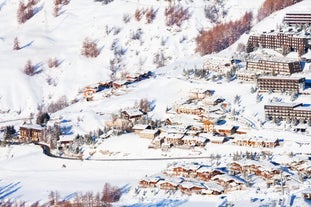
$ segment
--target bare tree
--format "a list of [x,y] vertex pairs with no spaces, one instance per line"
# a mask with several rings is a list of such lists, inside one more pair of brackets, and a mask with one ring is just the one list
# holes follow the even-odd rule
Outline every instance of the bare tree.
[[17,37],[14,38],[13,50],[17,50],[21,49],[19,43],[19,41]]
[[24,72],[25,74],[30,76],[34,75],[34,67],[29,59],[24,67]]

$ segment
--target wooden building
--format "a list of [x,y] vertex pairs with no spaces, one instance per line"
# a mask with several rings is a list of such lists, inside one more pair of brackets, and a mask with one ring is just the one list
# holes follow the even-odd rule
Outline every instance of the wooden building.
[[244,136],[234,137],[234,142],[236,145],[243,146],[253,147],[264,148],[274,148],[279,145],[279,140],[276,138],[270,138],[254,137]]
[[293,11],[289,12],[287,12],[283,20],[284,23],[290,26],[295,25],[311,25],[311,12]]
[[201,100],[207,97],[207,96],[211,96],[213,93],[213,91],[211,90],[204,89],[200,89],[196,88],[198,89],[192,89],[189,94],[189,97],[190,99]]
[[255,59],[251,60],[247,60],[246,63],[246,70],[253,71],[261,71],[261,72],[273,75],[277,74],[286,75],[290,75],[294,73],[300,72],[302,71],[302,67],[299,61],[296,61],[284,59]]
[[87,101],[93,101],[94,93],[96,93],[96,91],[93,87],[89,86],[88,86],[84,88],[83,93],[83,94]]
[[133,108],[135,109],[128,109],[121,112],[121,116],[125,119],[129,120],[134,121],[142,117],[145,113],[143,112],[139,109]]
[[306,122],[311,120],[311,107],[309,106],[305,106],[301,103],[271,103],[264,106],[265,112],[265,116],[267,120],[274,120],[272,119],[281,120],[297,120],[301,121]]
[[22,142],[38,142],[43,139],[43,138],[45,135],[45,128],[39,125],[35,124],[25,124],[27,125],[22,125],[19,130],[19,134],[20,133],[19,137]]
[[213,132],[214,131],[214,127],[215,125],[213,121],[209,120],[204,120],[206,121],[203,121],[204,132]]
[[139,182],[139,187],[144,188],[153,188],[157,187],[157,185],[159,181],[163,181],[165,179],[161,176],[160,176],[156,175],[158,176],[153,176],[142,178]]
[[225,173],[221,171],[207,166],[204,166],[200,168],[197,171],[197,179],[203,180],[206,181],[210,180],[211,178],[217,175],[223,174]]
[[226,125],[217,125],[214,127],[214,131],[220,135],[224,136],[228,136],[234,134],[236,131],[236,127],[228,124],[224,124]]
[[246,47],[247,52],[251,52],[255,50],[254,49],[258,47],[274,49],[281,49],[283,53],[287,53],[293,51],[299,52],[298,53],[299,57],[300,56],[306,53],[310,46],[308,42],[310,38],[305,36],[297,36],[292,33],[281,33],[283,32],[277,33],[274,32],[270,33],[265,33],[258,35],[250,35],[250,36],[247,43],[247,49]]
[[256,82],[257,78],[260,76],[260,72],[245,70],[240,70],[236,72],[236,77],[238,80],[250,82]]
[[147,139],[153,139],[157,137],[160,133],[161,132],[157,129],[145,129],[141,131],[138,135],[139,137]]
[[257,79],[257,83],[260,91],[282,92],[293,92],[298,93],[305,88],[305,78],[295,77],[288,77],[280,76],[282,77],[276,76],[262,76]]

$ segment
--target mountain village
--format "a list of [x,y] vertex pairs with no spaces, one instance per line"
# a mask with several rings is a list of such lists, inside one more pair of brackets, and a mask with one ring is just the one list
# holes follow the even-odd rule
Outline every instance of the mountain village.
[[[247,41],[244,47],[245,52],[236,52],[229,57],[217,53],[204,57],[201,66],[190,67],[176,66],[178,72],[163,75],[163,70],[141,70],[137,73],[128,73],[108,81],[101,81],[84,86],[76,96],[76,101],[67,105],[77,106],[74,110],[82,112],[84,108],[78,108],[82,104],[94,109],[96,117],[100,117],[100,128],[84,133],[75,130],[88,119],[84,117],[72,118],[66,116],[67,112],[61,110],[54,113],[46,113],[42,111],[36,117],[32,114],[20,124],[1,123],[0,142],[2,146],[29,145],[34,144],[42,148],[44,154],[54,159],[75,160],[86,162],[114,160],[149,159],[169,160],[167,167],[138,178],[126,197],[133,197],[143,203],[155,199],[165,197],[173,199],[185,196],[200,196],[204,199],[218,198],[224,201],[222,206],[239,206],[238,201],[230,200],[228,195],[242,191],[250,192],[250,206],[311,206],[311,64],[311,12],[301,12],[294,10],[286,12],[278,26],[270,31],[258,32],[249,31]],[[135,104],[130,103],[115,104],[115,110],[111,111],[105,109],[101,110],[96,104],[105,101],[133,95],[141,85],[148,84],[163,78],[186,85],[180,95],[170,97],[172,103],[162,103],[149,97],[135,99]],[[104,144],[118,140],[117,145],[121,146],[125,137],[130,137],[138,143],[142,143],[143,149],[137,148],[136,152],[116,150]],[[265,199],[264,195],[278,195],[271,199]],[[297,146],[297,150],[287,151],[291,146]],[[245,108],[245,100],[251,103],[249,108]],[[155,109],[160,111],[161,116],[156,116]],[[299,204],[293,204],[295,200],[299,200]],[[2,195],[0,186],[0,205]],[[242,96],[239,90],[244,90]]]

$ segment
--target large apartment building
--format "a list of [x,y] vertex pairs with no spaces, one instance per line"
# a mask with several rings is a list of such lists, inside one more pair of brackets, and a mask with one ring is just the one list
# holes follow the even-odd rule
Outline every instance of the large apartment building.
[[251,35],[248,40],[247,45],[247,49],[246,47],[247,52],[251,52],[255,50],[254,49],[258,47],[274,49],[281,49],[283,53],[287,53],[293,51],[294,51],[298,52],[299,56],[305,54],[310,47],[310,46],[309,42],[311,38],[306,36],[294,35],[294,33],[277,33],[271,32],[273,33],[265,33],[258,35]]
[[246,68],[247,70],[256,71],[261,71],[265,73],[271,74],[275,74],[288,75],[302,71],[302,67],[299,61],[293,61],[285,59],[274,59],[276,60],[270,59],[260,59],[258,60],[248,60],[246,63]]
[[305,88],[305,78],[293,77],[287,77],[281,76],[283,77],[275,76],[261,76],[263,77],[258,77],[257,82],[258,87],[260,91],[282,92],[293,92],[298,93]]
[[277,119],[282,120],[288,120],[286,119],[293,120],[302,120],[305,122],[311,121],[311,106],[307,106],[302,103],[271,103],[264,106],[265,114],[265,116],[267,120]]
[[283,22],[291,26],[294,25],[311,25],[311,12],[293,11],[291,12],[286,13],[285,18],[284,16]]

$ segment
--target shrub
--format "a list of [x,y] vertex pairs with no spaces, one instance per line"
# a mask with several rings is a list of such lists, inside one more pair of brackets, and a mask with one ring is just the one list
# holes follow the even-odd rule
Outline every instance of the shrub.
[[156,12],[153,8],[152,6],[151,8],[147,10],[145,16],[148,24],[152,23],[156,16]]
[[84,42],[83,43],[81,54],[87,57],[93,57],[93,58],[98,56],[100,53],[99,49],[97,47],[97,43],[88,39],[89,38],[85,38]]
[[274,12],[289,6],[302,1],[303,0],[265,0],[265,1],[259,9],[257,15],[257,20],[260,21]]
[[49,68],[53,68],[54,66],[54,68],[58,67],[59,64],[57,59],[54,57],[53,59],[52,57],[48,59],[48,66]]
[[19,24],[20,24],[24,23],[34,15],[33,6],[32,8],[32,3],[29,3],[26,5],[22,2],[20,0],[19,5],[17,12],[17,20]]
[[14,38],[13,50],[17,50],[21,49],[19,45],[19,41],[17,37]]
[[201,31],[199,35],[198,35],[196,39],[197,45],[196,52],[198,52],[202,55],[209,54],[214,52],[218,52],[226,48],[232,44],[245,32],[249,30],[251,26],[251,22],[253,17],[251,12],[246,12],[242,18],[241,19],[234,22],[231,21],[227,23],[219,24],[212,28],[211,30],[207,31]]
[[190,17],[190,15],[188,9],[185,9],[181,6],[172,6],[170,5],[165,9],[166,23],[167,26],[171,26],[175,25],[177,26],[181,26],[181,25],[184,21],[189,19]]

